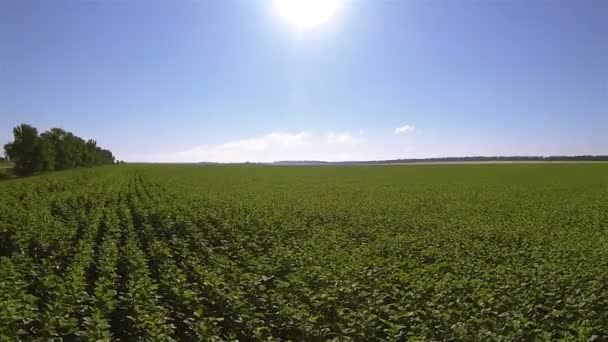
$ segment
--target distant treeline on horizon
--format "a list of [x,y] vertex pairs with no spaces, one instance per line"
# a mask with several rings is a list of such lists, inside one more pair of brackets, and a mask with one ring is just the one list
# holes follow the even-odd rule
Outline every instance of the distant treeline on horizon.
[[416,163],[452,162],[483,162],[502,161],[506,162],[513,161],[608,161],[608,155],[591,155],[569,156],[562,156],[556,155],[554,156],[481,156],[459,157],[418,158],[385,160],[363,161],[340,161],[336,162],[316,161],[279,161],[272,163],[275,164],[292,165],[303,164],[333,164],[337,165],[344,164],[393,164]]
[[63,170],[79,167],[87,167],[106,164],[113,164],[115,159],[111,151],[97,147],[97,143],[94,139],[85,140],[71,133],[59,128],[55,128],[38,135],[38,130],[31,125],[21,124],[13,129],[14,141],[4,145],[5,155],[13,164],[15,175],[24,176],[44,171]]

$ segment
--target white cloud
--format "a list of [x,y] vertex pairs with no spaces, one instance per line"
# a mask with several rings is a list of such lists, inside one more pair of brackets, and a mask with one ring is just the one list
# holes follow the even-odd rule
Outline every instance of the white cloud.
[[408,134],[414,132],[415,128],[415,126],[409,125],[405,125],[400,127],[395,128],[394,133],[395,135],[399,135]]
[[312,160],[333,161],[364,160],[374,158],[378,149],[371,146],[361,146],[363,142],[359,137],[348,132],[328,132],[323,135],[317,135],[303,131],[299,132],[273,132],[265,135],[249,138],[230,141],[218,144],[210,144],[198,146],[182,151],[149,155],[132,156],[129,160],[145,162],[269,162],[284,160]]
[[350,132],[337,133],[329,131],[327,135],[327,140],[329,143],[336,144],[341,144],[352,145],[356,144],[360,142],[360,140],[349,133]]
[[300,146],[305,145],[310,138],[310,134],[306,132],[293,133],[285,132],[274,132],[261,137],[260,137],[234,141],[219,145],[213,146],[214,149],[229,151],[232,150],[253,151],[263,151],[272,147],[277,148],[294,148]]

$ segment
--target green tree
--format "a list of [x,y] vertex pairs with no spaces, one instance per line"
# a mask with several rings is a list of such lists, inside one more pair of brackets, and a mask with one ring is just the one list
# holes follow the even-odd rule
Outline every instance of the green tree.
[[39,138],[37,129],[27,124],[22,124],[13,129],[14,141],[5,145],[4,147],[6,156],[14,162],[14,170],[17,175],[29,175],[41,170],[41,162],[38,149]]
[[50,141],[54,147],[55,156],[54,170],[63,170],[72,168],[76,167],[74,145],[72,139],[73,134],[65,131],[59,128],[52,128],[48,133]]
[[37,148],[37,152],[40,160],[40,166],[42,171],[51,171],[55,170],[55,157],[56,159],[55,147],[51,138],[48,132],[46,132],[41,134]]
[[113,164],[115,159],[112,153],[97,146],[97,142],[91,139],[86,141],[70,132],[65,131],[59,128],[54,128],[39,135],[37,129],[29,125],[23,124],[14,128],[14,142],[5,145],[5,151],[8,158],[15,163],[15,173],[19,175],[26,175],[41,171],[63,170],[83,166],[87,167],[106,164]]
[[91,139],[86,142],[85,149],[85,151],[83,159],[83,162],[84,166],[91,166],[99,164],[99,160],[97,154],[97,150],[96,141]]

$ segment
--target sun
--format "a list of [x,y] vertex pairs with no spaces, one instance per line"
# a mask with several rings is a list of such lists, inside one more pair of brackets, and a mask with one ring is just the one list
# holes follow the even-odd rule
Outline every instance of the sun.
[[313,29],[331,21],[337,14],[341,8],[343,0],[274,0],[275,7],[279,15],[286,21],[300,30],[304,30]]

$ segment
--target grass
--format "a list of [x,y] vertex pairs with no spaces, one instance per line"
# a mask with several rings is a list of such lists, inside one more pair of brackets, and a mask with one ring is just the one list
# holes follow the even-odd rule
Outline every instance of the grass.
[[0,180],[3,180],[15,178],[15,176],[12,169],[12,164],[7,162],[0,162]]

